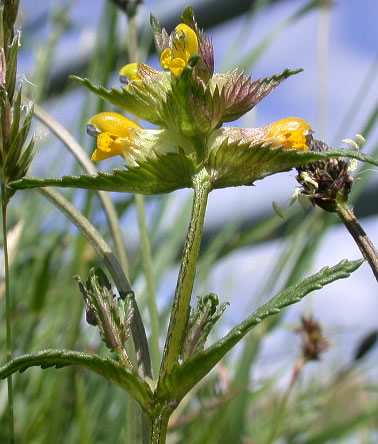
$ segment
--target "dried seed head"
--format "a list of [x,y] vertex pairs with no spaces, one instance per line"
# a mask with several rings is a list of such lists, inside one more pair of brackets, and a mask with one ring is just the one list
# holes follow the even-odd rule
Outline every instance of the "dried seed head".
[[302,344],[302,354],[304,361],[310,361],[319,360],[322,353],[323,353],[328,349],[329,345],[328,341],[323,335],[321,325],[311,316],[303,316],[301,320],[301,325],[296,329],[296,333],[297,333],[301,336]]
[[[327,159],[315,162],[302,167],[297,168],[298,174],[296,178],[302,187],[301,192],[309,198],[313,204],[318,206],[327,211],[334,212],[337,204],[337,200],[341,200],[346,201],[351,190],[353,178],[350,174],[350,162],[343,159]],[[324,142],[314,139],[310,141],[310,150],[319,152],[326,151],[330,149]]]

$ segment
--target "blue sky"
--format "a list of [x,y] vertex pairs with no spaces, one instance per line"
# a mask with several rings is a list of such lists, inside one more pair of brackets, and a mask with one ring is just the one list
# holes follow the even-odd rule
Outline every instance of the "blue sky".
[[[259,126],[289,115],[301,116],[310,121],[317,135],[323,135],[329,143],[341,144],[340,138],[352,137],[360,131],[378,96],[377,60],[378,36],[376,28],[378,5],[376,0],[350,0],[337,2],[329,14],[314,12],[283,31],[253,69],[252,77],[270,76],[288,67],[303,67],[305,72],[288,80],[237,124],[247,126]],[[309,309],[324,322],[336,346],[327,356],[327,366],[345,361],[350,350],[350,343],[370,329],[378,326],[378,303],[376,283],[367,265],[363,265],[350,279],[339,281],[312,296],[288,311],[287,326],[298,321],[299,314]],[[209,290],[217,292],[232,303],[225,317],[225,326],[231,326],[241,319],[241,314],[255,306],[254,296],[258,291],[262,276],[268,274],[282,246],[278,240],[254,249],[245,249],[229,257],[216,268],[209,283]],[[220,69],[236,67],[239,60],[261,41],[271,30],[305,4],[305,1],[293,0],[280,2],[257,15],[251,26],[246,15],[210,30],[215,49],[216,67]],[[293,172],[269,177],[255,187],[221,190],[211,194],[206,225],[220,225],[232,220],[270,210],[273,199],[285,207],[296,185]],[[81,54],[94,41],[98,19],[102,9],[102,1],[77,0],[72,10],[73,28],[61,43],[51,62],[53,66],[58,66]],[[347,233],[340,227],[335,227],[327,234],[317,255],[313,270],[336,263],[343,258],[356,258],[361,255]],[[82,100],[84,92],[75,93],[47,104],[49,111],[70,128],[78,117],[72,112]],[[375,60],[375,69],[369,93],[361,105],[354,109],[352,122],[338,135],[340,125],[367,73],[371,71]],[[50,28],[41,26],[25,45],[21,67],[27,77],[33,63],[30,52],[44,43]],[[23,21],[29,22],[42,14],[54,1],[38,0],[23,0]],[[156,16],[182,2],[149,0],[139,16],[141,25],[146,22],[149,7]],[[291,333],[282,331],[269,339],[261,361],[270,363],[271,350],[293,340]],[[378,221],[376,216],[362,222],[374,242],[378,246]],[[168,219],[177,211],[178,205],[189,193],[184,191],[175,194]],[[128,228],[125,236],[129,243],[136,243],[137,230],[132,217],[133,226]],[[46,175],[51,174],[37,158],[33,174]],[[366,150],[371,150],[377,145],[377,129],[368,140]],[[285,359],[278,364],[284,367],[296,353],[295,348],[290,347]],[[50,156],[55,157],[62,148],[57,144],[49,145]],[[328,55],[319,56],[319,44],[327,44]],[[44,130],[36,128],[42,140],[47,136]],[[164,288],[173,287],[173,282],[170,278]],[[374,171],[372,180],[377,184],[378,174]],[[101,167],[105,169],[111,165],[104,163]]]

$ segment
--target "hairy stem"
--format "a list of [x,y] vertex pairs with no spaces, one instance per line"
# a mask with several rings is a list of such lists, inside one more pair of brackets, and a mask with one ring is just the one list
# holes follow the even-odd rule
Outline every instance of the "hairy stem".
[[151,440],[151,444],[166,444],[166,438],[168,426],[169,419],[173,409],[168,404],[167,406],[163,406],[161,410],[154,417],[152,421]]
[[361,226],[352,209],[348,207],[347,203],[339,203],[338,201],[336,211],[340,218],[352,236],[361,252],[363,256],[368,262],[374,274],[377,281],[378,281],[378,255],[377,251],[375,247]]
[[[4,269],[5,277],[5,293],[6,315],[6,357],[7,361],[11,360],[13,355],[12,348],[11,312],[10,286],[9,273],[8,247],[7,236],[7,204],[5,186],[2,182],[1,189],[2,211],[3,244]],[[14,420],[13,397],[13,385],[12,376],[7,376],[8,400],[9,442],[12,444],[15,442],[14,429]]]
[[190,311],[190,303],[194,281],[197,261],[199,254],[208,195],[211,189],[211,185],[206,170],[201,170],[193,179],[194,194],[191,218],[183,253],[170,319],[167,337],[165,345],[164,354],[159,377],[159,385],[164,382],[165,377],[177,363],[182,351],[183,342],[185,337]]
[[147,228],[146,221],[144,203],[144,199],[142,195],[135,195],[135,199],[137,211],[141,246],[142,259],[146,282],[147,290],[147,303],[150,317],[151,327],[151,352],[152,364],[154,375],[158,375],[160,361],[159,342],[159,321],[158,310],[156,300],[156,288],[153,267],[151,249]]

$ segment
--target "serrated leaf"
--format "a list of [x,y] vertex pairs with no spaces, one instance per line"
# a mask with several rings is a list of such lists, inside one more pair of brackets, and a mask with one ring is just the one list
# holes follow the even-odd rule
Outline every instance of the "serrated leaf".
[[150,70],[138,69],[138,73],[143,79],[131,82],[125,87],[121,89],[108,89],[104,87],[95,85],[88,79],[75,76],[70,76],[98,96],[119,107],[128,112],[133,114],[141,119],[146,120],[154,124],[164,127],[166,126],[166,121],[163,109],[163,103],[170,88],[169,75],[162,71],[154,71],[153,76]]
[[102,376],[126,390],[132,396],[137,400],[145,411],[149,411],[152,405],[152,393],[150,388],[147,383],[138,376],[127,369],[121,366],[118,362],[111,359],[106,359],[96,355],[92,355],[74,351],[60,350],[45,350],[40,352],[23,355],[10,361],[0,368],[0,379],[3,379],[17,372],[22,372],[33,366],[39,366],[43,369],[51,367],[59,368],[72,365],[77,365],[88,369]]
[[170,192],[182,188],[192,187],[191,176],[194,174],[192,161],[183,155],[179,154],[170,153],[162,156],[158,155],[153,159],[142,162],[137,166],[123,169],[116,169],[109,173],[100,171],[97,175],[66,176],[59,178],[44,179],[34,178],[23,179],[19,181],[12,182],[10,186],[13,189],[20,189],[53,186],[102,190],[107,191],[130,192],[144,194],[156,194]]
[[[229,122],[237,119],[246,113],[254,107],[284,80],[303,71],[302,69],[293,70],[285,69],[282,73],[265,78],[254,80],[242,72],[236,70],[230,73],[223,74],[220,79],[223,86],[222,90],[222,94],[224,98],[225,107],[222,118],[222,122]],[[216,82],[216,78],[213,80]]]
[[252,315],[231,330],[227,335],[212,346],[189,359],[181,365],[175,368],[166,383],[166,390],[172,391],[176,395],[183,396],[197,383],[204,378],[209,371],[252,329],[266,318],[277,314],[285,307],[300,301],[305,296],[312,291],[320,289],[326,285],[336,280],[346,278],[362,264],[363,260],[352,261],[344,260],[332,267],[325,267],[317,273],[305,279],[301,282],[286,289],[279,293],[269,301],[263,305]]
[[378,160],[354,150],[331,150],[324,152],[320,152],[291,150],[274,147],[262,141],[258,141],[250,143],[245,143],[231,142],[227,138],[217,147],[210,150],[209,157],[206,166],[212,178],[214,188],[220,188],[232,186],[249,185],[258,180],[270,175],[280,172],[288,171],[293,168],[305,165],[315,161],[327,158],[350,157],[378,166]]

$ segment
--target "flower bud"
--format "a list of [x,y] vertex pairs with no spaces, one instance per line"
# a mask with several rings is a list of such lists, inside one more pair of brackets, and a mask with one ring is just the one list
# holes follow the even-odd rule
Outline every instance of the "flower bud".
[[122,67],[119,72],[120,80],[121,83],[126,84],[130,82],[131,81],[136,81],[141,80],[140,75],[139,77],[138,70],[139,64],[137,63],[129,63]]
[[288,117],[277,121],[265,127],[265,133],[266,141],[283,148],[288,149],[302,150],[306,151],[309,149],[309,145],[312,135],[312,131],[310,126],[304,119],[295,117]]

